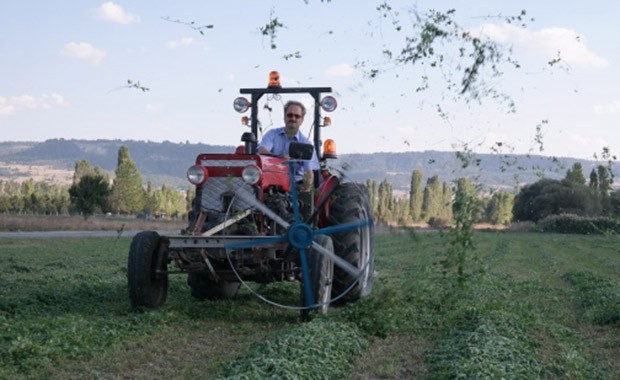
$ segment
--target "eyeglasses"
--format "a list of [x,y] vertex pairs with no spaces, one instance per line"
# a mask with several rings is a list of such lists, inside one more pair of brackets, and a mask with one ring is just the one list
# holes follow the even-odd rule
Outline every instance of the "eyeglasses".
[[288,113],[286,115],[287,118],[294,119],[301,119],[302,117],[302,116],[298,114]]

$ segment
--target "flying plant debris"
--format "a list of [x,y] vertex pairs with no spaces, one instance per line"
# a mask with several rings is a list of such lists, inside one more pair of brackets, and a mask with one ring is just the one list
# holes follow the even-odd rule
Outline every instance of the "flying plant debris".
[[139,81],[134,82],[130,79],[128,79],[126,84],[122,86],[113,89],[109,91],[108,90],[108,94],[114,91],[119,90],[126,88],[135,88],[144,92],[150,91],[150,89],[141,85]]
[[282,57],[283,59],[288,60],[292,58],[296,58],[298,59],[302,57],[300,51],[295,51],[297,52],[287,54]]
[[272,7],[269,22],[262,27],[259,28],[259,30],[263,36],[270,36],[270,46],[272,50],[277,48],[275,41],[277,34],[278,29],[286,26],[280,22],[279,22],[277,17],[274,18],[275,11]]
[[199,32],[201,35],[205,35],[205,30],[208,29],[213,29],[214,25],[213,24],[209,24],[201,26],[196,26],[196,25],[195,21],[187,22],[184,21],[171,19],[170,17],[161,17],[163,20],[183,25],[187,26],[194,30]]

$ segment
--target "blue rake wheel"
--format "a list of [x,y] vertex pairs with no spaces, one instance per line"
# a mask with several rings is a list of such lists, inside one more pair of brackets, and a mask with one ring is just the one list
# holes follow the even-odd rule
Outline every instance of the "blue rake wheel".
[[[326,303],[315,303],[314,294],[310,277],[310,272],[307,255],[307,250],[311,248],[333,261],[334,265],[346,272],[354,278],[359,279],[367,268],[357,268],[331,251],[326,249],[320,244],[315,241],[315,237],[322,235],[328,236],[335,233],[342,232],[358,228],[373,226],[373,219],[365,220],[317,229],[301,220],[294,174],[294,160],[288,160],[289,169],[290,189],[293,204],[294,220],[293,224],[286,222],[274,212],[253,197],[237,191],[236,196],[255,207],[287,230],[283,235],[247,241],[242,243],[233,243],[223,246],[227,251],[244,248],[254,247],[281,242],[285,242],[291,247],[298,249],[302,268],[303,280],[303,286],[305,305],[300,307],[280,304],[268,299],[251,289],[241,278],[234,268],[228,254],[229,263],[242,284],[260,299],[272,305],[284,308],[298,310],[309,310],[324,306]],[[329,304],[336,299],[325,302]],[[357,280],[350,285],[351,289]],[[337,297],[342,297],[346,292]]]

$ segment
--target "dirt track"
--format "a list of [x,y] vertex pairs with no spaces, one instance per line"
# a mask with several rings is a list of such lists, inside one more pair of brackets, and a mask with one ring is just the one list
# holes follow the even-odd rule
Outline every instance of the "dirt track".
[[[8,232],[4,231],[0,232],[0,238],[57,238],[80,237],[117,237],[119,232],[111,230],[75,231],[65,230],[67,231],[40,231]],[[140,231],[123,231],[121,235],[123,237],[132,237]],[[168,235],[177,233],[179,232],[167,231],[156,231],[163,235]]]

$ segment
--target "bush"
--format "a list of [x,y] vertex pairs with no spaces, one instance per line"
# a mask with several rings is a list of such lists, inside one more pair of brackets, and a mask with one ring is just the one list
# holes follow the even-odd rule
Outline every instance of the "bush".
[[445,229],[449,227],[450,226],[450,222],[447,218],[435,217],[430,217],[427,223],[428,223],[429,227],[436,229]]
[[514,221],[532,221],[537,222],[542,219],[551,215],[556,215],[567,213],[583,216],[595,216],[601,214],[601,200],[597,193],[591,191],[587,186],[568,182],[549,179],[542,179],[535,183],[524,187],[515,198],[513,209]]
[[572,214],[562,214],[549,216],[541,220],[537,224],[537,229],[542,232],[550,232],[572,234],[613,234],[620,233],[620,224],[618,221],[604,217],[582,217]]
[[529,221],[525,221],[523,222],[514,222],[510,224],[506,230],[506,231],[513,232],[532,232],[536,231],[536,224],[533,222]]

